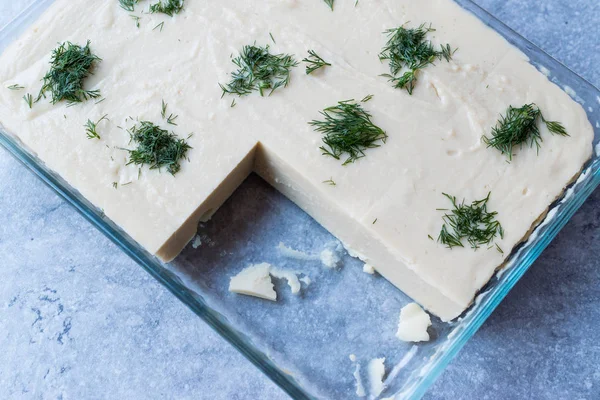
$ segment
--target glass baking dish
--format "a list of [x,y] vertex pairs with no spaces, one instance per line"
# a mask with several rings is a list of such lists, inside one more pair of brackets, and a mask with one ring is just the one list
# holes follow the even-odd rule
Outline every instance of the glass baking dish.
[[[356,370],[367,388],[366,369],[368,361],[377,357],[386,357],[386,388],[380,397],[419,399],[443,370],[600,182],[600,158],[597,153],[586,165],[580,177],[551,208],[546,218],[525,243],[513,252],[507,265],[482,291],[474,305],[457,321],[450,323],[433,320],[433,341],[416,346],[400,342],[394,336],[399,310],[411,300],[382,278],[362,273],[362,262],[345,254],[342,268],[337,271],[325,270],[318,261],[301,261],[283,257],[275,248],[280,242],[308,253],[318,254],[325,246],[335,244],[335,238],[293,204],[255,175],[251,175],[210,221],[199,226],[200,246],[189,245],[172,263],[164,264],[145,251],[61,178],[46,168],[39,159],[0,127],[0,144],[70,203],[86,218],[295,399],[347,399],[356,397]],[[600,142],[600,91],[469,0],[455,0],[463,7],[499,33],[530,57],[531,62],[584,107],[595,130],[595,143]],[[227,293],[229,278],[248,264],[266,262],[304,272],[313,282],[298,296],[291,295],[284,280],[275,280],[280,302],[274,303]],[[0,51],[19,36],[54,0],[38,0],[0,32]],[[349,360],[350,353],[356,356],[356,361]]]

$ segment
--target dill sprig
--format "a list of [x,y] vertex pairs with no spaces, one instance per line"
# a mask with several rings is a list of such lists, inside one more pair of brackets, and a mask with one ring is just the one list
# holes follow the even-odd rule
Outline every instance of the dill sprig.
[[265,90],[269,90],[269,96],[278,88],[287,86],[289,82],[291,68],[295,67],[299,64],[295,60],[292,55],[286,54],[271,54],[269,51],[269,46],[262,47],[254,45],[248,45],[243,47],[242,51],[238,57],[232,59],[232,62],[239,68],[231,74],[232,80],[225,85],[219,84],[223,92],[223,96],[226,94],[234,94],[241,97],[257,91],[263,96]]
[[452,50],[449,44],[441,45],[439,50],[435,49],[432,43],[426,39],[426,35],[431,32],[436,31],[429,25],[422,24],[417,28],[411,29],[407,29],[403,26],[383,32],[388,35],[388,40],[379,56],[380,60],[389,60],[390,74],[384,74],[395,88],[406,89],[409,94],[412,94],[418,79],[419,71],[429,65],[433,65],[436,59],[450,61],[453,55],[456,50]]
[[307,63],[306,70],[306,75],[310,74],[315,71],[326,66],[331,66],[331,64],[325,61],[313,50],[308,50],[309,57],[302,59],[303,62]]
[[99,139],[101,138],[97,131],[97,126],[100,122],[104,120],[108,120],[106,115],[102,116],[98,121],[94,122],[89,119],[88,120],[86,124],[84,126],[86,129],[86,134],[89,140],[90,139],[95,139],[93,138]]
[[62,43],[53,51],[51,61],[51,67],[47,74],[43,77],[43,85],[38,96],[38,100],[49,91],[52,96],[52,104],[65,100],[71,105],[87,100],[89,98],[96,98],[100,97],[100,90],[85,90],[83,87],[83,80],[92,74],[92,70],[96,63],[102,59],[92,53],[90,47],[90,40],[84,47],[68,42]]
[[337,186],[336,182],[332,179],[334,178],[330,178],[329,180],[326,180],[321,183],[327,184],[331,186]]
[[161,99],[161,115],[163,119],[165,119],[167,110],[168,104],[164,102],[164,98],[162,101]]
[[324,1],[329,8],[333,11],[334,7],[334,0],[324,0]]
[[9,86],[8,85],[7,89],[12,90],[19,90],[24,89],[24,86],[22,86],[18,84],[14,84]]
[[120,7],[127,11],[131,11],[130,12],[134,11],[135,5],[140,1],[138,0],[119,0]]
[[33,102],[33,98],[31,94],[28,93],[23,96],[24,101],[27,103],[27,104],[30,109],[32,108]]
[[538,153],[541,146],[542,139],[538,124],[540,119],[546,126],[551,133],[563,136],[569,136],[565,128],[560,122],[552,121],[548,121],[543,117],[542,113],[536,104],[532,103],[523,106],[519,108],[509,107],[505,115],[501,115],[497,124],[492,130],[492,137],[490,138],[483,136],[483,140],[487,147],[491,147],[495,148],[508,157],[509,162],[512,160],[514,146],[523,146],[525,143],[531,147],[535,146]]
[[151,5],[150,8],[150,13],[162,13],[172,17],[174,14],[178,14],[183,10],[184,4],[184,0],[160,0],[159,2]]
[[[371,119],[372,115],[363,109],[362,105],[352,100],[338,102],[336,106],[328,107],[319,113],[324,117],[324,121],[313,120],[309,123],[315,130],[324,134],[322,139],[324,146],[319,147],[323,151],[323,155],[327,155],[339,160],[344,153],[349,155],[342,165],[347,165],[365,156],[365,150],[371,148],[379,147],[378,141],[386,142],[387,135],[384,131],[373,123]],[[367,96],[361,102],[363,103],[371,99],[373,96]]]
[[148,121],[142,121],[129,130],[132,140],[138,144],[137,150],[128,150],[130,154],[130,159],[128,164],[148,164],[150,169],[158,169],[165,167],[170,174],[174,175],[181,169],[180,160],[185,158],[187,151],[191,148],[184,139],[179,138],[172,132],[167,131]]
[[168,104],[163,101],[165,100],[162,100],[161,111],[161,115],[163,119],[166,119],[167,123],[173,125],[178,125],[174,122],[178,117],[178,115],[171,114],[167,117],[166,112],[167,114],[167,110]]
[[141,27],[140,26],[140,22],[141,18],[138,16],[134,15],[130,15],[130,16],[134,21],[137,28]]
[[504,232],[500,223],[496,220],[497,212],[489,212],[487,209],[487,204],[490,198],[491,192],[482,200],[473,201],[470,205],[466,204],[464,200],[460,203],[457,203],[456,197],[443,193],[443,195],[451,201],[453,207],[451,210],[443,209],[438,209],[441,211],[449,211],[443,217],[443,224],[440,233],[437,240],[451,249],[454,247],[464,247],[463,240],[466,239],[471,248],[476,249],[483,245],[490,245],[496,236],[503,238]]

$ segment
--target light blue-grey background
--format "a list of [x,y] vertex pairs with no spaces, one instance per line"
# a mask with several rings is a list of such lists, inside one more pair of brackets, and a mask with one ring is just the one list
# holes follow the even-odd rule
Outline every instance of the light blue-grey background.
[[[0,399],[89,399],[93,398],[162,399],[286,399],[286,395],[88,223],[4,151],[0,150]],[[596,192],[493,314],[425,397],[429,399],[600,399],[600,192]],[[598,87],[600,83],[600,3],[596,0],[475,0],[479,4]],[[28,0],[0,0],[0,27],[32,1]]]

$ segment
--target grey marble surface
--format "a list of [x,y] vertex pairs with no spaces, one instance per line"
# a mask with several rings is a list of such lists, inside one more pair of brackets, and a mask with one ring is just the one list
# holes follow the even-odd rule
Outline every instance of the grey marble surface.
[[[0,150],[0,321],[0,399],[178,398],[211,399],[285,399],[286,395],[73,210],[4,151]],[[600,192],[596,192],[554,241],[431,389],[426,399],[600,399],[600,332],[600,260]],[[477,0],[478,3],[594,84],[600,86],[600,3],[595,0],[545,0]],[[0,26],[12,19],[30,0],[0,0]]]

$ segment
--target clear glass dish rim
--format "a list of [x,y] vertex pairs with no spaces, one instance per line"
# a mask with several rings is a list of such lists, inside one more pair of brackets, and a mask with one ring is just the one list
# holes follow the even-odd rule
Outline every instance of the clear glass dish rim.
[[[279,369],[268,357],[255,347],[247,336],[229,324],[226,318],[207,305],[201,297],[186,287],[178,277],[163,267],[158,259],[149,254],[60,177],[49,170],[0,126],[0,145],[70,204],[84,217],[188,307],[288,394],[295,399],[312,399],[291,376]],[[432,363],[428,369],[404,394],[411,399],[421,398],[450,362],[487,319],[498,305],[590,195],[600,184],[600,158],[596,155],[586,166],[582,173],[590,176],[564,203],[557,215],[549,221],[544,231],[526,251],[514,255],[513,264],[504,274],[502,283],[492,288],[483,301],[472,308],[468,325],[453,336],[450,344]],[[471,0],[453,0],[527,54],[535,53],[549,64],[559,68],[600,97],[600,90],[516,32]],[[54,0],[37,0],[10,22],[0,29],[0,43],[4,42],[11,32]]]

